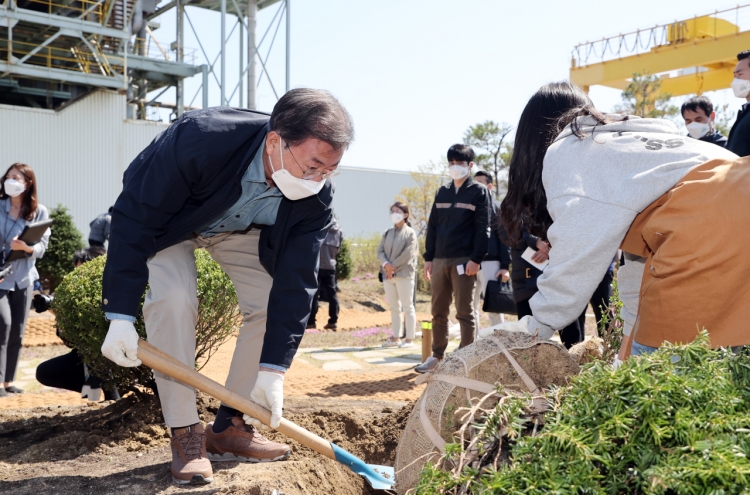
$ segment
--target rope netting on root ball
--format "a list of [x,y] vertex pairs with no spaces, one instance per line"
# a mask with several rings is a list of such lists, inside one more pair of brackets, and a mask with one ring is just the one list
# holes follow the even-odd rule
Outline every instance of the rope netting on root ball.
[[711,349],[708,332],[703,331],[693,343],[686,345],[665,345],[654,353],[631,358],[615,370],[603,360],[589,364],[565,386],[549,390],[546,395],[550,409],[540,417],[527,414],[528,399],[518,396],[499,403],[493,410],[470,425],[478,437],[473,444],[480,448],[500,444],[504,453],[499,462],[464,462],[471,454],[472,444],[458,443],[446,448],[441,458],[425,466],[413,491],[420,494],[551,494],[568,495],[653,494],[657,495],[750,494],[750,350]]
[[[488,463],[497,464],[502,449],[481,443],[478,430],[470,426],[482,417],[486,417],[495,407],[504,408],[509,407],[515,412],[519,408],[532,419],[538,417],[548,407],[543,391],[547,388],[566,384],[570,376],[578,373],[579,367],[560,344],[521,333],[496,330],[493,335],[455,352],[445,359],[434,372],[424,375],[419,379],[429,383],[414,408],[399,442],[396,454],[396,489],[401,495],[416,486],[422,469],[428,461],[434,463],[442,459],[448,461],[445,467],[451,469]],[[508,432],[517,426],[500,423],[495,426]],[[445,456],[456,452],[457,448],[461,450],[459,458]]]

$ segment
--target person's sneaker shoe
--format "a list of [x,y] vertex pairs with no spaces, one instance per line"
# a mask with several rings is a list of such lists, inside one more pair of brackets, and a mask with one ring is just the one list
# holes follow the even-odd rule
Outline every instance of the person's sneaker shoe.
[[400,348],[410,348],[414,347],[414,343],[412,342],[402,342],[398,344],[399,349]]
[[19,393],[19,394],[24,392],[25,391],[15,386],[12,385],[8,387],[5,387],[5,391],[9,393]]
[[419,373],[423,373],[431,371],[435,369],[440,363],[440,359],[431,356],[427,358],[425,362],[415,367],[414,370]]
[[171,441],[172,458],[171,471],[173,481],[180,485],[200,485],[212,482],[212,467],[206,455],[206,434],[203,426],[199,423],[188,427],[174,429]]
[[210,461],[228,461],[257,463],[284,460],[290,456],[290,448],[285,444],[273,442],[260,435],[253,426],[245,424],[240,416],[231,418],[232,426],[220,433],[214,433],[212,427],[214,423],[209,423],[207,430],[207,442],[206,447]]
[[330,323],[326,325],[325,324],[324,329],[336,331],[337,329],[337,324],[332,324]]

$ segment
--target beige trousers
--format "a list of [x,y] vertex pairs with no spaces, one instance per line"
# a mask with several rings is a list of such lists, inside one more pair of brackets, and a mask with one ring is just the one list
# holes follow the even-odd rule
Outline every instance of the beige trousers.
[[393,339],[399,339],[401,334],[402,324],[402,318],[401,313],[404,312],[405,326],[405,338],[408,340],[413,340],[415,335],[416,321],[416,312],[413,300],[415,278],[411,277],[392,277],[394,278],[384,280],[383,284],[387,302],[390,308],[392,321],[392,331]]
[[[257,377],[266,324],[266,313],[272,279],[259,262],[258,249],[260,230],[222,234],[209,238],[199,237],[185,241],[158,252],[148,261],[149,277],[149,289],[143,309],[148,341],[190,367],[194,366],[196,341],[195,328],[198,311],[197,288],[197,273],[194,251],[203,246],[227,274],[234,284],[243,320],[225,387],[249,399]],[[199,422],[196,406],[195,390],[159,372],[154,372],[165,422],[169,427],[182,427]]]

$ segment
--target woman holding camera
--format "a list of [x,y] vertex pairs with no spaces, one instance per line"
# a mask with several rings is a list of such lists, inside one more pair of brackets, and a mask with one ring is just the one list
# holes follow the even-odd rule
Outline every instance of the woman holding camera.
[[[412,347],[416,324],[416,312],[413,299],[417,256],[417,236],[409,221],[409,209],[407,205],[397,201],[391,208],[391,217],[394,227],[386,231],[381,240],[378,250],[378,258],[381,264],[385,294],[391,310],[392,320],[392,336],[382,347]],[[404,342],[399,341],[402,327],[402,310],[404,314],[406,337]]]
[[11,384],[15,377],[29,310],[31,305],[34,280],[39,278],[35,265],[36,260],[45,254],[50,235],[50,229],[46,231],[40,242],[30,246],[18,238],[27,224],[49,219],[48,210],[37,201],[37,191],[35,175],[31,167],[21,163],[15,163],[5,173],[0,182],[0,236],[2,240],[3,263],[13,251],[20,251],[25,255],[21,258],[10,262],[12,272],[6,275],[0,283],[0,381],[4,385],[0,390],[0,397],[13,393],[24,392]]

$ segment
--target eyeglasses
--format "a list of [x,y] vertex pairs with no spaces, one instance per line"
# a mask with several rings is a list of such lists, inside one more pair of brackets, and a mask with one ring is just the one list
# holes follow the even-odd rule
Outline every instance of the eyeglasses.
[[291,147],[287,145],[286,148],[292,156],[295,161],[300,168],[303,172],[302,178],[306,180],[313,180],[319,177],[322,181],[332,177],[340,175],[341,172],[339,170],[335,170],[331,171],[327,170],[320,171],[315,168],[309,167],[306,169],[302,166],[291,151]]

